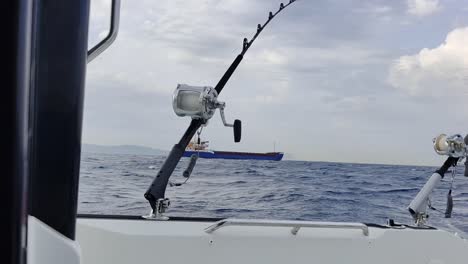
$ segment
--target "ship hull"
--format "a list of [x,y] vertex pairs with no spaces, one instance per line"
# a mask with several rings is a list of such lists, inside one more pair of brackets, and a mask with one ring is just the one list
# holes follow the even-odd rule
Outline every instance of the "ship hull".
[[197,155],[201,158],[212,159],[225,159],[246,160],[265,160],[278,161],[282,160],[284,153],[279,152],[261,153],[236,152],[218,151],[185,151],[183,157],[189,157],[193,155],[193,154]]

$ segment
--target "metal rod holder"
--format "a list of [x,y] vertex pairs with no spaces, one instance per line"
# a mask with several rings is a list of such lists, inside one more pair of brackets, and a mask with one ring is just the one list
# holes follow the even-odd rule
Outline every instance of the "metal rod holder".
[[167,198],[161,198],[156,201],[156,205],[155,209],[152,209],[149,215],[143,216],[141,216],[145,219],[150,220],[164,221],[169,220],[169,217],[165,216],[164,214],[167,209],[170,205],[170,200]]

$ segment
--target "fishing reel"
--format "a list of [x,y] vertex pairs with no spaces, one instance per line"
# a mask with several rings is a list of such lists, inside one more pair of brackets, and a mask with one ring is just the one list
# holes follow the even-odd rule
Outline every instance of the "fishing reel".
[[233,127],[234,137],[235,143],[240,142],[241,138],[241,120],[236,119],[233,124],[227,123],[225,117],[224,110],[226,106],[225,102],[221,102],[217,100],[218,94],[213,87],[203,86],[191,86],[184,84],[179,84],[176,89],[173,96],[173,107],[175,114],[182,117],[185,116],[189,116],[193,119],[198,119],[203,120],[205,125],[207,124],[208,120],[212,118],[215,113],[216,109],[219,109],[223,124],[227,127]]
[[464,138],[460,134],[456,134],[451,136],[447,136],[446,134],[442,134],[433,139],[434,149],[438,155],[446,155],[451,157],[460,158],[466,157],[468,154],[468,135]]
[[433,139],[434,150],[440,155],[444,155],[461,160],[465,158],[465,169],[464,176],[468,177],[468,134],[463,138],[460,134],[456,134],[451,136],[447,136],[446,134],[442,134]]

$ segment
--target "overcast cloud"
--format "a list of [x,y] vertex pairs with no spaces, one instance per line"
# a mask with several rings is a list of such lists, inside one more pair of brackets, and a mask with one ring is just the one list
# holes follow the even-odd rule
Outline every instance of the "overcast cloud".
[[[431,140],[439,133],[468,133],[468,0],[334,1],[315,1],[299,0],[273,21],[254,44],[219,98],[227,103],[226,115],[229,120],[236,118],[243,120],[243,141],[234,145],[231,129],[222,127],[219,115],[215,115],[203,135],[215,150],[272,151],[273,143],[290,158],[305,160],[413,164],[438,164],[443,159],[434,153]],[[279,1],[218,0],[194,1],[183,0],[135,1],[123,0],[119,35],[113,46],[88,66],[83,142],[108,145],[133,144],[168,149],[179,139],[189,122],[188,118],[178,118],[172,111],[172,94],[178,83],[214,86],[241,49],[242,39],[253,34],[258,23],[263,23],[269,12],[279,8]],[[90,32],[90,46],[106,33],[110,0],[92,0],[92,16]]]

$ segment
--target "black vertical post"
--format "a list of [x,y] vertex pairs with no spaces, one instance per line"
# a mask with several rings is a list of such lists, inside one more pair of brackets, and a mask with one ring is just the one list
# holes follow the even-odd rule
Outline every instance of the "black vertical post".
[[89,7],[89,0],[35,0],[34,29],[33,65],[30,116],[31,139],[30,144],[30,194],[29,213],[69,238],[74,240],[77,208],[80,161],[82,120],[85,76],[87,60],[87,50]]
[[0,199],[4,202],[1,209],[2,223],[0,229],[2,249],[1,263],[11,263],[18,264],[25,263],[27,224],[27,208],[26,204],[27,198],[27,141],[28,137],[27,128],[29,76],[30,59],[31,25],[32,4],[31,0],[8,0],[3,2],[0,11],[0,27],[2,31],[2,61],[0,100],[0,119],[2,134],[0,138],[0,164],[1,169],[0,178]]

